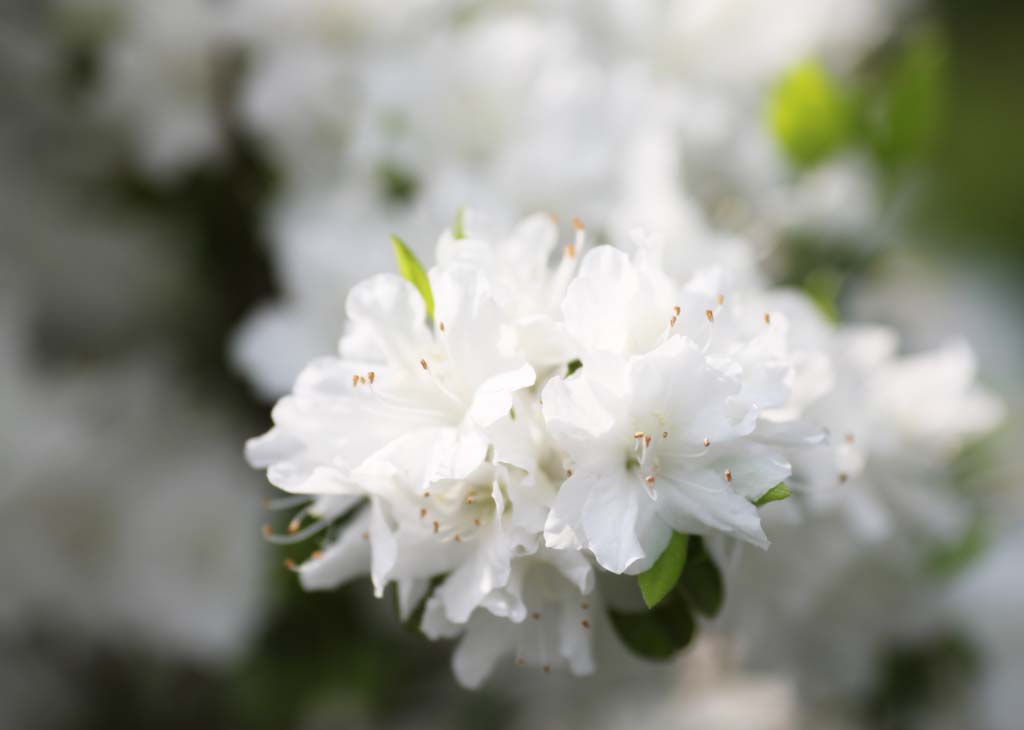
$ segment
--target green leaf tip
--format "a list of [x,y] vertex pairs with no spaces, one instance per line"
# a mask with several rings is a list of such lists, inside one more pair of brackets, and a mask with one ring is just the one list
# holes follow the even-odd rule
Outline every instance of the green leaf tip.
[[688,537],[678,532],[673,532],[669,542],[662,554],[648,570],[638,575],[638,584],[644,601],[648,608],[653,608],[658,604],[674,589],[682,574],[686,563]]
[[784,482],[781,482],[766,492],[758,499],[754,503],[755,507],[760,507],[772,502],[784,500],[791,496],[792,493]]
[[427,316],[433,319],[434,307],[434,301],[429,279],[427,273],[411,249],[396,235],[391,235],[390,239],[394,249],[400,275],[412,284],[420,293],[425,303]]
[[464,221],[465,217],[465,207],[460,207],[456,212],[452,228],[452,235],[457,240],[465,239],[466,237]]

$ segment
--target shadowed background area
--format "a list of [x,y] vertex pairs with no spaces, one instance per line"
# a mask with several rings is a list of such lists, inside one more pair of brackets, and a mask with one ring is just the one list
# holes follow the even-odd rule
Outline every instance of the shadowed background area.
[[[1019,567],[1024,555],[1023,291],[1024,81],[1018,55],[1024,36],[1024,9],[1009,3],[934,0],[858,17],[821,17],[797,0],[767,12],[750,2],[729,2],[719,17],[699,3],[675,36],[652,36],[660,14],[613,1],[592,12],[573,3],[419,1],[385,12],[362,0],[233,1],[56,0],[7,5],[0,26],[0,404],[0,728],[578,727],[791,728],[1015,728],[1024,709],[1024,608]],[[755,244],[774,282],[801,287],[832,317],[893,325],[913,353],[961,335],[974,349],[979,379],[1005,402],[1006,416],[996,431],[955,455],[948,475],[965,502],[967,530],[936,552],[920,583],[887,580],[883,566],[865,562],[792,640],[750,654],[726,632],[709,637],[671,663],[620,667],[586,680],[504,673],[475,693],[458,688],[449,671],[451,645],[429,642],[397,622],[391,595],[374,602],[367,579],[328,593],[304,593],[281,561],[309,553],[309,544],[280,548],[260,536],[265,522],[282,531],[287,518],[264,508],[274,490],[242,458],[244,440],[267,429],[270,405],[309,357],[330,351],[339,333],[345,292],[359,277],[395,266],[386,234],[398,230],[422,253],[462,203],[490,208],[507,217],[542,208],[591,221],[597,240],[614,240],[635,224],[744,236]],[[814,683],[812,670],[826,653],[854,681]],[[907,605],[941,605],[939,615],[907,619]]]

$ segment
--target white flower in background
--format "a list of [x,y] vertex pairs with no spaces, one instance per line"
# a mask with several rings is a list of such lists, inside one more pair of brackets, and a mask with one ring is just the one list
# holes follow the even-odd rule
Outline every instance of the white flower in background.
[[113,4],[114,32],[101,53],[97,107],[114,128],[119,129],[131,146],[131,152],[144,172],[159,180],[217,158],[224,149],[223,116],[227,77],[225,66],[230,46],[225,35],[223,5],[207,0],[186,0],[170,3],[130,0]]
[[[830,326],[810,311],[785,307],[800,336],[795,345],[827,357],[827,389],[801,394],[794,405],[804,416],[830,430],[826,448],[789,451],[794,473],[788,481],[796,497],[767,511],[765,518],[779,533],[771,561],[754,554],[744,555],[731,576],[732,600],[725,625],[739,633],[744,652],[756,663],[783,662],[792,668],[809,694],[866,692],[875,676],[883,647],[895,637],[914,637],[942,622],[936,607],[943,578],[926,567],[935,549],[959,544],[978,512],[969,495],[957,492],[951,483],[950,464],[967,443],[991,431],[1002,420],[1003,406],[976,381],[976,363],[969,346],[959,341],[914,355],[899,355],[899,339],[893,329],[864,325]],[[798,632],[804,640],[792,645],[784,638]],[[756,610],[749,610],[751,598],[762,600]]]
[[22,546],[21,557],[0,569],[5,590],[0,598],[0,630],[21,631],[34,621],[56,620],[89,638],[116,646],[167,653],[191,660],[221,665],[237,657],[259,625],[263,605],[265,552],[242,525],[258,518],[258,503],[240,487],[240,470],[226,445],[235,439],[233,424],[197,403],[181,411],[182,385],[145,357],[65,376],[41,375],[29,368],[24,354],[25,336],[16,319],[23,311],[23,302],[5,295],[0,371],[0,388],[12,426],[2,430],[0,457],[6,474],[0,496],[0,522],[6,538]]
[[[405,219],[404,235],[417,252],[460,205],[489,209],[503,225],[533,210],[572,211],[586,221],[593,235],[623,242],[637,220],[667,233],[663,265],[681,276],[695,259],[725,264],[739,277],[738,262],[752,260],[729,237],[712,235],[708,225],[739,232],[766,248],[781,229],[832,216],[835,195],[820,202],[796,181],[761,119],[764,94],[783,71],[809,57],[825,59],[835,69],[849,68],[888,33],[895,14],[874,1],[854,10],[796,0],[786,3],[784,23],[753,3],[665,2],[642,9],[618,2],[518,3],[467,9],[449,1],[423,1],[398,17],[368,2],[342,3],[314,0],[284,4],[246,0],[225,9],[225,34],[247,57],[233,112],[270,155],[283,178],[269,235],[283,298],[262,305],[242,327],[234,347],[234,360],[262,397],[280,396],[308,358],[328,353],[342,299],[351,283],[381,269],[366,236]],[[293,271],[319,269],[296,294]],[[325,266],[321,253],[328,244],[347,253]],[[325,245],[303,245],[313,235]],[[293,352],[291,359],[267,354]]]
[[[474,211],[467,211],[439,238],[437,265],[428,273],[378,274],[356,285],[347,297],[348,326],[337,357],[320,358],[305,368],[289,394],[273,408],[274,428],[247,445],[247,456],[279,488],[297,495],[280,506],[303,506],[284,535],[268,534],[275,543],[303,540],[347,515],[310,559],[295,567],[305,587],[323,590],[368,573],[378,597],[394,582],[403,618],[425,600],[422,628],[429,637],[462,636],[454,661],[456,676],[470,687],[482,682],[502,655],[549,670],[564,665],[577,674],[593,671],[590,606],[595,565],[613,573],[639,573],[651,566],[676,532],[730,536],[767,547],[755,502],[791,473],[778,445],[815,444],[821,435],[796,418],[763,421],[761,415],[788,402],[798,370],[789,360],[786,316],[762,309],[763,295],[734,285],[720,268],[702,271],[681,285],[654,266],[654,253],[641,238],[634,258],[605,245],[581,254],[587,238],[582,223],[574,220],[572,239],[556,254],[559,230],[550,215],[532,215],[501,236]],[[562,376],[577,356],[583,364],[577,373]]]
[[806,495],[814,510],[837,509],[845,513],[859,539],[884,539],[905,530],[929,533],[937,539],[951,541],[964,529],[965,513],[945,481],[944,469],[967,442],[993,429],[1002,418],[1003,408],[993,396],[976,383],[976,364],[970,347],[961,340],[932,351],[908,356],[897,355],[898,337],[894,331],[880,327],[846,326],[838,328],[830,345],[835,380],[831,391],[805,409],[807,416],[829,429],[832,436],[830,449],[794,456],[795,483],[813,485]]
[[774,196],[766,196],[765,204],[772,211],[768,217],[777,221],[778,225],[788,231],[826,236],[845,236],[856,239],[864,247],[874,244],[887,233],[885,223],[881,218],[880,194],[872,170],[865,160],[854,157],[842,157],[822,163],[803,175],[792,185],[778,190]]
[[[15,559],[0,565],[0,634],[12,650],[3,672],[18,668],[23,681],[3,680],[8,690],[0,702],[17,716],[18,705],[41,703],[43,713],[4,721],[27,727],[71,700],[89,703],[65,660],[96,649],[164,657],[218,672],[245,652],[262,623],[267,597],[265,544],[248,533],[260,510],[237,460],[238,424],[213,400],[190,391],[190,385],[167,365],[166,336],[155,323],[179,321],[195,295],[194,271],[181,251],[189,246],[180,231],[91,184],[118,160],[112,141],[98,131],[92,118],[67,112],[64,58],[51,35],[50,14],[27,6],[0,42],[5,87],[17,112],[0,131],[0,212],[8,231],[0,261],[0,395],[4,424],[0,431],[0,527]],[[40,649],[37,636],[60,636],[58,650]]]

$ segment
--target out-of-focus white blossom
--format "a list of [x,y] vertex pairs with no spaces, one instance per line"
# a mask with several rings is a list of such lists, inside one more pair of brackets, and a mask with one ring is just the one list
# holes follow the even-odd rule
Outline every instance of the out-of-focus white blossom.
[[[223,6],[210,0],[184,0],[167,4],[148,0],[125,0],[113,3],[102,16],[109,19],[114,29],[101,48],[96,102],[97,112],[125,137],[140,168],[157,179],[165,179],[219,157],[225,149],[225,105],[227,101],[231,46],[225,34]],[[90,12],[82,8],[73,8],[78,12]]]
[[[236,116],[270,154],[283,179],[278,211],[317,227],[311,207],[335,211],[323,220],[322,236],[347,252],[344,258],[307,282],[300,313],[288,271],[320,265],[320,259],[293,226],[271,225],[270,237],[285,298],[260,307],[239,333],[235,360],[263,396],[281,395],[297,372],[298,353],[323,354],[340,333],[329,326],[349,285],[379,268],[361,233],[405,223],[400,232],[419,251],[459,205],[486,209],[505,225],[534,210],[570,211],[584,219],[595,234],[624,243],[637,221],[665,233],[664,266],[675,273],[693,259],[695,241],[709,262],[732,256],[734,241],[712,235],[712,227],[745,234],[764,248],[783,230],[858,225],[870,212],[870,190],[835,217],[835,198],[864,177],[836,173],[835,194],[822,196],[790,170],[763,121],[764,95],[782,72],[809,57],[822,58],[833,68],[848,69],[888,34],[897,12],[874,1],[851,8],[794,0],[769,11],[751,2],[664,2],[641,8],[618,2],[501,3],[476,7],[454,2],[420,2],[399,16],[368,3],[329,3],[317,0],[286,5],[246,0],[231,5],[228,35],[249,59],[237,89]],[[263,354],[283,349],[297,353],[269,373]]]
[[[994,429],[1004,416],[1004,406],[976,380],[976,362],[970,347],[960,340],[919,354],[901,355],[896,331],[879,326],[857,325],[832,326],[806,309],[801,312],[790,305],[786,308],[800,333],[794,346],[824,357],[815,367],[825,368],[827,387],[788,406],[829,430],[829,444],[821,449],[791,451],[793,500],[771,507],[765,515],[768,525],[786,525],[775,548],[780,560],[767,561],[752,553],[741,557],[730,581],[737,599],[725,624],[738,630],[756,663],[784,661],[800,673],[803,689],[810,694],[867,691],[885,642],[919,636],[941,624],[942,615],[936,608],[943,588],[940,576],[928,570],[928,561],[937,549],[957,545],[971,526],[973,508],[951,483],[950,465],[966,444]],[[760,596],[770,608],[751,612],[743,597]],[[794,631],[804,638],[799,644],[785,645]]]
[[259,623],[264,586],[260,541],[247,539],[245,525],[258,518],[259,502],[239,488],[239,470],[223,444],[231,442],[231,424],[197,403],[187,411],[175,410],[167,400],[173,390],[176,408],[182,401],[181,391],[146,358],[88,372],[41,374],[35,371],[24,350],[23,302],[6,294],[2,331],[0,386],[9,423],[0,442],[4,474],[0,524],[10,544],[19,546],[19,557],[1,569],[5,589],[0,600],[0,625],[6,628],[48,620],[118,646],[137,647],[216,663],[237,655]]

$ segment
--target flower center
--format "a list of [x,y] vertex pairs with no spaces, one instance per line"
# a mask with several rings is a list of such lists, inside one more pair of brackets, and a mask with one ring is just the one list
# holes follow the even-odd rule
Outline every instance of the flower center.
[[[423,505],[419,511],[420,522],[441,540],[459,542],[470,540],[508,509],[509,503],[504,484],[496,479],[490,483],[466,480],[452,483],[448,486],[435,486],[423,495]],[[495,489],[499,494],[499,499],[495,500]]]

